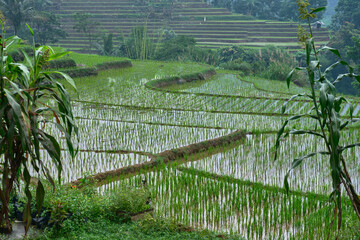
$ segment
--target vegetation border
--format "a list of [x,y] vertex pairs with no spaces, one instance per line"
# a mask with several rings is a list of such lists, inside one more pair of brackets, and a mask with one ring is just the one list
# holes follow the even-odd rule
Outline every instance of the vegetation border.
[[[163,166],[181,159],[186,160],[189,156],[196,155],[203,153],[209,150],[216,149],[220,147],[228,146],[235,143],[240,142],[246,138],[246,132],[238,130],[227,135],[193,144],[178,148],[164,151],[151,157],[150,156],[151,160],[147,162],[124,167],[117,169],[99,173],[95,174],[91,176],[87,176],[86,179],[89,184],[95,183],[99,185],[107,180],[111,179],[115,179],[118,177],[130,176],[139,174],[143,171],[153,169],[159,166]],[[84,178],[80,178],[69,183],[70,185],[75,186],[80,188],[84,186]]]
[[[152,90],[170,93],[188,95],[205,96],[220,97],[238,99],[238,98],[253,99],[276,100],[282,100],[286,101],[290,100],[290,97],[289,98],[283,97],[273,97],[275,98],[267,97],[246,96],[238,95],[215,94],[207,93],[197,93],[183,92],[176,90],[163,89],[164,87],[168,87],[172,85],[178,84],[182,84],[194,81],[195,80],[188,80],[184,79],[184,76],[178,77],[180,76],[172,76],[174,77],[170,77],[162,79],[150,81],[146,83],[145,82],[145,87],[150,89]],[[261,89],[259,89],[254,85],[255,88],[260,91],[275,93],[280,94],[289,95],[289,96],[292,94],[280,93],[282,92],[265,91]],[[193,74],[188,74],[191,75],[195,75],[199,74],[199,79],[196,79],[199,80],[207,80],[205,79],[212,76],[216,74],[214,74],[207,77],[203,79],[200,79],[201,77],[200,73],[195,73]],[[292,101],[299,102],[311,102],[308,100],[302,100],[296,99]],[[239,78],[238,74],[237,77],[238,78],[243,81],[252,84],[254,83],[250,82],[249,82]],[[210,70],[206,70],[204,71],[208,71]]]
[[96,69],[99,71],[107,70],[112,69],[124,68],[131,67],[133,66],[131,60],[123,60],[119,61],[112,61],[100,63],[95,65]]

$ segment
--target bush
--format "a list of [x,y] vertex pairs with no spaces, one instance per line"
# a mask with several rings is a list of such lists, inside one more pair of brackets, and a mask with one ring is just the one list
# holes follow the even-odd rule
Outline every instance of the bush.
[[98,72],[96,68],[92,67],[87,67],[85,68],[81,68],[65,70],[64,72],[73,78],[78,77],[93,76],[97,76],[98,74]]
[[64,59],[59,59],[53,60],[48,62],[48,64],[47,68],[53,69],[70,68],[76,67],[76,63],[73,59],[69,58],[62,58]]
[[14,62],[20,62],[24,61],[25,58],[23,53],[21,52],[23,51],[30,56],[32,56],[33,52],[32,47],[28,46],[24,46],[18,49],[15,49],[8,52],[8,55],[11,56]]
[[146,26],[137,26],[132,29],[130,35],[126,41],[124,42],[126,57],[128,57],[132,59],[138,59],[142,60],[149,59],[153,57],[154,49],[154,45],[150,38],[148,34],[148,30]]
[[199,62],[205,63],[210,65],[214,65],[218,64],[219,60],[216,50],[202,48],[198,47],[195,47],[191,49],[190,55],[191,57],[190,61]]
[[166,41],[162,43],[162,46],[156,54],[154,58],[154,59],[159,60],[166,61],[164,60],[177,61],[189,61],[191,58],[191,49],[194,48],[196,44],[196,40],[192,37],[187,36],[183,35],[179,35]]
[[187,82],[189,82],[197,80],[205,80],[205,78],[202,73],[191,73],[189,74],[181,75],[181,77],[179,77]]
[[160,88],[169,86],[174,84],[178,84],[200,80],[204,80],[209,77],[217,73],[216,72],[212,67],[211,69],[207,69],[201,72],[186,74],[179,76],[168,77],[166,78],[150,81],[145,84],[146,87],[153,88]]
[[[84,68],[67,69],[62,71],[67,74],[71,77],[74,78],[78,77],[93,76],[97,76],[98,74],[98,72],[96,68],[92,67],[86,67]],[[55,74],[54,78],[62,78],[62,76]]]
[[285,81],[288,74],[293,68],[293,67],[286,64],[284,64],[278,61],[275,61],[271,63],[270,64],[267,68],[266,71],[263,72],[262,77],[273,80],[276,80]]
[[109,208],[110,212],[115,213],[120,217],[126,220],[130,220],[131,215],[145,211],[151,209],[151,206],[149,205],[151,197],[149,191],[145,187],[137,188],[130,187],[124,186],[118,191],[109,196],[110,201]]
[[251,63],[255,61],[257,51],[252,49],[247,49],[242,46],[235,45],[233,46],[221,48],[218,50],[219,62],[220,63],[224,63],[231,62],[237,60],[241,62],[246,62]]
[[131,67],[132,65],[132,64],[130,60],[123,60],[121,61],[115,61],[100,63],[96,65],[97,70],[103,70],[119,68]]
[[232,70],[241,71],[244,75],[248,75],[252,73],[252,68],[251,64],[250,64],[246,62],[241,62],[237,60],[221,64],[220,67],[225,69]]
[[[287,77],[289,72],[293,69],[293,66],[288,64],[277,61],[275,61],[271,63],[261,75],[263,77],[267,79],[274,80],[285,81]],[[307,77],[305,73],[303,72],[298,71],[294,73],[293,78],[292,78],[294,83],[298,86],[303,87],[307,85]]]
[[156,88],[165,87],[174,84],[180,80],[180,77],[176,76],[172,76],[174,77],[170,77],[156,80],[150,81],[145,84],[146,87],[152,88]]

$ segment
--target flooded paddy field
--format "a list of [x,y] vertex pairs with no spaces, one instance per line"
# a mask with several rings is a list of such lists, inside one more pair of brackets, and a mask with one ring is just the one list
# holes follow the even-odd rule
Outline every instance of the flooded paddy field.
[[[311,104],[301,99],[288,104],[286,116],[281,116],[281,108],[291,93],[298,93],[298,88],[291,92],[277,84],[267,91],[258,88],[250,81],[243,81],[235,72],[220,72],[217,76],[199,83],[191,83],[166,89],[150,89],[145,86],[147,82],[171,76],[176,76],[205,70],[209,66],[183,63],[163,63],[147,61],[135,61],[132,68],[105,71],[98,76],[75,79],[79,92],[73,94],[74,112],[79,129],[78,143],[79,153],[73,160],[63,152],[63,183],[95,174],[158,160],[158,167],[150,170],[145,169],[126,177],[98,183],[100,192],[115,191],[125,185],[135,187],[146,185],[152,196],[152,204],[157,215],[173,219],[196,228],[239,234],[248,239],[322,239],[327,237],[333,214],[329,209],[330,203],[327,196],[331,190],[330,175],[326,157],[315,157],[307,159],[302,166],[294,171],[289,178],[291,192],[288,196],[283,187],[284,177],[294,159],[310,152],[323,150],[323,146],[315,137],[303,136],[290,137],[281,142],[280,157],[274,162],[274,150],[276,134],[287,117],[296,114],[307,114],[311,109]],[[178,162],[166,165],[156,155],[168,150],[175,152],[180,148],[195,143],[202,142],[227,135],[240,129],[247,134],[245,139],[230,146],[221,146],[201,154],[186,155]],[[345,152],[344,156],[348,164],[356,189],[360,191],[359,147]],[[341,138],[341,144],[360,142],[359,123],[347,128]],[[315,126],[314,120],[306,117],[290,123],[288,128],[311,129]],[[353,217],[351,206],[345,197],[343,206],[344,216]],[[359,103],[353,98],[354,116],[358,117],[360,113]],[[49,131],[56,134],[64,146],[64,135],[49,127]],[[346,105],[341,114],[345,116],[350,110]],[[51,173],[56,175],[57,171],[48,164]]]

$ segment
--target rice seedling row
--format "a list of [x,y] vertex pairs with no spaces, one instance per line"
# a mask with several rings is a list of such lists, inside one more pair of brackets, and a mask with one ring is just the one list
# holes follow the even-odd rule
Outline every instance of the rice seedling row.
[[[78,146],[80,149],[97,150],[132,150],[148,152],[160,152],[169,149],[175,148],[193,143],[215,138],[230,133],[231,129],[217,129],[195,128],[160,125],[155,125],[136,123],[131,123],[85,119],[78,119],[79,133],[79,139]],[[65,139],[63,139],[61,133],[54,127],[49,126],[48,131],[52,134],[56,134],[61,140],[63,146],[65,146]]]
[[[62,151],[62,161],[63,167],[61,173],[61,179],[63,183],[67,183],[71,181],[91,175],[98,172],[103,172],[124,167],[142,163],[149,161],[150,159],[148,156],[141,154],[128,153],[128,154],[101,152],[79,151],[77,155],[73,160],[67,151]],[[42,159],[44,159],[45,165],[49,170],[50,174],[53,176],[58,176],[58,169],[53,167],[51,157],[44,151],[40,152]],[[32,170],[31,174],[35,174],[35,170]]]
[[[292,160],[312,152],[320,151],[325,148],[312,136],[306,136],[292,137],[281,144],[280,155],[278,161],[273,161],[274,154],[273,149],[276,135],[248,135],[244,144],[230,150],[225,151],[196,162],[191,161],[185,164],[185,166],[218,174],[223,175],[232,176],[239,179],[245,179],[254,182],[258,182],[273,186],[282,186],[284,177],[291,165]],[[305,161],[302,165],[292,173],[289,179],[291,188],[300,191],[310,191],[323,194],[329,194],[332,188],[330,184],[330,171],[327,166],[328,158],[318,156]],[[358,165],[358,156],[360,156],[360,149],[356,148],[345,152],[344,157],[349,167],[349,173],[354,182],[354,185],[359,191],[360,187],[360,169]],[[344,145],[353,142],[359,141],[359,129],[353,129],[346,132],[342,139]]]
[[[162,168],[154,172],[150,172],[128,179],[110,183],[101,187],[101,191],[115,191],[125,184],[135,187],[143,185],[144,179],[147,187],[151,192],[156,213],[161,215],[198,228],[205,228],[217,231],[224,231],[230,233],[238,233],[249,239],[321,239],[328,235],[324,230],[329,228],[331,220],[331,214],[328,210],[328,203],[311,196],[287,195],[283,193],[271,191],[257,186],[213,179],[199,175],[180,172],[173,169]],[[349,207],[344,206],[344,212],[349,211]]]
[[[288,196],[282,191],[272,191],[271,187],[281,188],[284,176],[291,162],[295,158],[311,151],[320,150],[324,147],[312,137],[303,136],[282,142],[279,161],[273,162],[273,146],[276,136],[269,134],[253,134],[279,130],[285,118],[280,115],[281,107],[289,96],[280,84],[268,89],[279,93],[263,91],[256,88],[256,79],[253,84],[238,79],[235,74],[222,74],[209,81],[174,87],[170,92],[151,90],[143,85],[149,81],[166,77],[201,71],[208,67],[194,64],[157,63],[150,62],[134,62],[134,68],[103,72],[97,77],[91,77],[76,80],[79,89],[80,101],[76,102],[75,112],[80,129],[79,148],[83,150],[74,161],[65,155],[64,181],[69,181],[95,173],[148,162],[149,158],[146,154],[159,153],[166,150],[226,135],[236,129],[254,133],[248,135],[245,143],[230,149],[226,145],[216,153],[185,155],[184,163],[177,169],[177,164],[152,170],[144,170],[141,174],[118,181],[113,181],[101,187],[99,191],[116,191],[123,183],[137,188],[145,177],[147,186],[151,192],[156,213],[196,227],[239,234],[249,239],[324,239],[331,222],[329,203],[312,195],[295,194]],[[305,162],[305,166],[299,168],[290,176],[290,187],[296,190],[324,194],[330,193],[329,172],[325,166],[327,159],[318,157]],[[360,171],[357,158],[360,154],[358,148],[347,151],[344,155],[358,191],[360,186]],[[311,106],[308,102],[300,101],[288,104],[287,113],[292,114],[309,111]],[[343,143],[359,141],[359,129],[353,128],[348,130],[342,138]],[[306,118],[293,122],[288,127],[310,129],[315,123],[313,119]],[[118,154],[106,152],[120,150],[141,151],[144,155],[131,153],[125,154]],[[49,131],[58,135],[63,141],[61,133],[50,127]],[[354,109],[359,115],[360,105],[355,104]],[[350,206],[344,203],[344,211],[348,212]],[[211,173],[229,178],[211,177]],[[349,113],[349,107],[345,107],[342,113]],[[253,184],[243,184],[246,179]],[[56,170],[51,169],[52,173],[57,174]],[[179,171],[180,167],[188,171]]]
[[[112,106],[106,106],[99,104],[76,103],[74,111],[76,116],[82,118],[88,118],[106,120],[106,119],[122,121],[132,121],[142,123],[157,123],[173,125],[173,124],[193,126],[198,126],[217,127],[233,129],[242,129],[248,131],[258,132],[265,131],[277,131],[281,126],[286,117],[274,116],[248,115],[244,114],[213,113],[209,112],[181,111],[172,110],[154,109],[150,110],[145,108],[145,110],[126,107]],[[298,128],[305,128],[313,122],[313,120],[309,118],[305,118],[295,123]]]

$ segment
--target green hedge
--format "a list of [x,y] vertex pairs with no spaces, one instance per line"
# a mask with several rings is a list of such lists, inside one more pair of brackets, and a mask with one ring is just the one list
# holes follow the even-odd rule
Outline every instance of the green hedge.
[[64,70],[63,72],[67,74],[71,77],[74,78],[78,77],[93,76],[97,76],[98,74],[98,72],[96,68],[92,67],[84,67],[86,68],[82,68],[72,69]]
[[[97,76],[98,74],[98,72],[96,68],[92,67],[87,67],[83,68],[79,68],[71,69],[62,70],[62,72],[67,74],[71,77],[73,78],[89,76]],[[57,78],[62,78],[62,76],[57,74],[56,74],[52,77]]]
[[169,77],[161,79],[150,81],[145,84],[145,86],[152,88],[155,88],[168,86],[175,83],[180,81],[181,78],[178,76],[172,76],[174,77]]
[[205,80],[205,78],[203,74],[199,72],[197,73],[193,73],[182,75],[181,76],[181,80],[182,78],[185,82],[189,82],[197,80]]
[[181,84],[194,81],[203,80],[204,80],[209,77],[216,74],[216,73],[215,69],[211,68],[203,71],[194,73],[186,74],[179,76],[174,76],[156,80],[150,81],[145,84],[146,87],[153,88],[160,88],[169,86],[175,84]]
[[121,61],[115,61],[100,63],[96,65],[97,70],[103,70],[114,69],[119,68],[132,67],[132,64],[130,60],[123,60]]
[[8,55],[12,58],[14,62],[20,62],[24,61],[25,58],[23,52],[21,51],[23,51],[30,56],[32,56],[33,52],[33,49],[29,46],[25,46],[18,49],[10,50],[8,53]]
[[[101,63],[96,65],[96,67],[91,67],[75,68],[62,70],[62,72],[66,73],[67,74],[71,77],[73,78],[89,76],[96,76],[98,75],[98,71],[103,70],[118,68],[131,67],[132,65],[131,61],[129,60],[122,60],[120,61],[114,61]],[[50,68],[58,69],[59,68],[67,68],[76,66],[75,60],[71,59],[67,59],[64,61],[52,61],[49,63],[53,62]],[[61,78],[60,74],[53,77],[57,78]]]
[[76,67],[76,63],[73,59],[69,58],[62,58],[64,59],[59,59],[53,60],[48,62],[48,64],[47,68],[54,69],[71,68],[72,68]]

